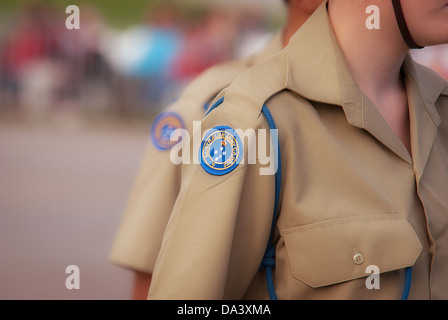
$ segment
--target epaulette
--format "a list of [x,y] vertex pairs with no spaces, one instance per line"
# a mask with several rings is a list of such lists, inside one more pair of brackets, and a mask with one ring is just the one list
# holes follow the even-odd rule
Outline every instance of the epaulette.
[[211,108],[207,111],[209,113],[219,106],[224,101],[229,104],[237,105],[246,108],[252,108],[261,113],[266,101],[272,96],[286,88],[287,67],[286,62],[286,51],[281,51],[280,53],[263,63],[258,64],[249,68],[238,76],[222,93],[216,97]]

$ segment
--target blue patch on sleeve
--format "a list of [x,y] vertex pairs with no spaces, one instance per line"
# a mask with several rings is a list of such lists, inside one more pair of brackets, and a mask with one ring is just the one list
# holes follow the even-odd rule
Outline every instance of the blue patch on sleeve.
[[171,134],[177,129],[185,129],[184,123],[181,117],[177,113],[173,112],[163,112],[155,119],[151,128],[151,139],[155,147],[160,150],[168,150],[172,148],[178,141],[171,141]]
[[218,126],[210,130],[202,142],[201,145],[199,157],[201,164],[205,171],[210,174],[219,176],[224,175],[234,170],[239,164],[243,156],[243,145],[241,139],[233,128],[226,126]]

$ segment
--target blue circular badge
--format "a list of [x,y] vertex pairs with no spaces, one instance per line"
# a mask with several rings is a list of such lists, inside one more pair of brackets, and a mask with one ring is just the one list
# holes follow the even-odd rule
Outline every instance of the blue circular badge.
[[175,129],[184,129],[184,124],[182,119],[177,113],[171,112],[163,112],[155,119],[151,128],[151,137],[152,141],[156,148],[160,150],[167,150],[172,148],[179,141],[171,141],[171,135]]
[[240,138],[233,128],[226,126],[219,126],[210,130],[202,142],[199,157],[201,160],[201,165],[205,171],[213,175],[224,175],[235,169],[239,164],[243,155],[243,146]]

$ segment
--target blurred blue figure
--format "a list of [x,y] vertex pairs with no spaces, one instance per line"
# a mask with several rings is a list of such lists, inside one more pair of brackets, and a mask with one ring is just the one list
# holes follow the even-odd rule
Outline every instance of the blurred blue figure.
[[163,77],[169,71],[179,49],[180,48],[181,38],[178,33],[173,30],[145,27],[141,34],[143,37],[144,46],[140,48],[142,51],[141,61],[139,61],[132,67],[131,72],[133,75],[143,77]]
[[179,27],[179,19],[178,14],[175,8],[169,5],[161,5],[161,7],[149,8],[144,15],[144,19],[142,23],[119,33],[115,39],[115,43],[112,50],[109,53],[109,57],[116,68],[123,74],[131,79],[137,79],[137,83],[133,84],[136,89],[137,87],[136,98],[143,101],[143,107],[151,109],[156,112],[163,106],[173,99],[178,87],[171,77],[171,69],[178,54],[183,40],[183,33]]

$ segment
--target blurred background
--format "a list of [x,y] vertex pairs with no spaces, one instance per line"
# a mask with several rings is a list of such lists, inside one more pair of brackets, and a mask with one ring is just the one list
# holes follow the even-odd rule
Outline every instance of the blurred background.
[[[2,0],[0,4],[0,299],[127,299],[131,297],[132,274],[127,270],[111,265],[107,259],[112,241],[127,203],[128,197],[149,136],[150,126],[155,115],[171,102],[188,82],[206,68],[229,59],[247,56],[261,47],[272,33],[282,25],[285,15],[282,0],[127,0],[54,0],[30,1]],[[432,67],[448,79],[448,46],[440,46],[412,52],[418,61]],[[77,265],[80,270],[80,290],[68,290],[64,284],[68,276],[65,272],[68,265]],[[66,13],[66,7],[75,3],[80,9],[80,29],[66,29],[66,20],[73,12]]]
[[[142,0],[51,0],[32,1],[0,0],[0,299],[127,299],[131,297],[132,273],[108,263],[109,251],[123,213],[148,140],[152,119],[177,96],[179,92],[191,79],[210,66],[237,57],[246,56],[261,47],[273,31],[283,24],[284,10],[281,0],[166,1]],[[80,271],[80,290],[67,290],[65,283],[70,274],[64,273],[68,265],[77,265]],[[80,12],[80,29],[66,29],[66,21],[73,12],[66,13],[66,7],[75,3]]]

